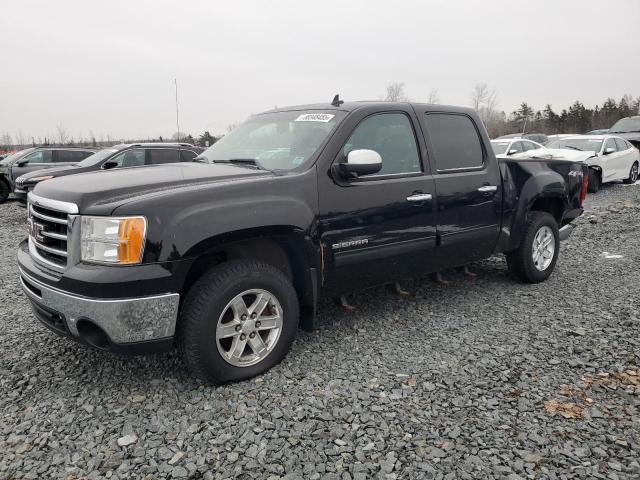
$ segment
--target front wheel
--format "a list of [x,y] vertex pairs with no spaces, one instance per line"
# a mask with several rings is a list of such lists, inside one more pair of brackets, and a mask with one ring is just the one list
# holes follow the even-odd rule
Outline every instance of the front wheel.
[[638,179],[639,173],[639,166],[638,162],[634,162],[630,170],[629,177],[626,179],[624,179],[624,183],[627,184],[631,184],[635,183]]
[[597,193],[601,186],[601,178],[598,172],[590,168],[588,176],[588,193]]
[[216,384],[250,378],[267,370],[282,360],[288,351],[297,331],[299,319],[299,307],[296,292],[290,280],[283,272],[272,266],[258,261],[240,260],[222,263],[208,271],[191,287],[183,305],[178,330],[178,346],[182,359],[190,370],[200,378]]
[[538,283],[547,279],[553,271],[559,254],[560,243],[557,223],[553,216],[545,212],[534,211],[529,214],[525,229],[525,233],[518,249],[507,254],[507,261],[510,273],[520,280],[529,283]]

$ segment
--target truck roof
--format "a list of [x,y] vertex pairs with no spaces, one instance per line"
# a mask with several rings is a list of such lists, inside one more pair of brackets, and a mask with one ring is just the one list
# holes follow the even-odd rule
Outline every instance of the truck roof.
[[315,110],[331,110],[351,112],[363,108],[379,106],[387,108],[391,105],[404,106],[410,105],[414,107],[422,108],[428,106],[435,111],[442,111],[462,113],[476,113],[472,108],[447,105],[420,103],[422,102],[399,102],[377,101],[354,101],[352,102],[345,102],[338,106],[334,105],[329,102],[288,106],[284,107],[271,109],[260,113],[257,115],[282,111]]

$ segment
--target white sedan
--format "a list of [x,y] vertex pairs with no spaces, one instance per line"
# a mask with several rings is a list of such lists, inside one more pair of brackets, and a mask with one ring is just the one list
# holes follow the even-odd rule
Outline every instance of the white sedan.
[[623,138],[613,135],[579,135],[560,139],[548,143],[543,150],[526,152],[531,156],[542,158],[554,159],[578,160],[585,162],[589,167],[589,193],[597,192],[602,184],[620,180],[630,184],[638,181],[640,160],[640,151]]
[[497,139],[491,140],[491,146],[497,158],[507,158],[508,156],[520,154],[534,150],[546,149],[544,146],[531,140],[519,138],[508,138],[506,139]]

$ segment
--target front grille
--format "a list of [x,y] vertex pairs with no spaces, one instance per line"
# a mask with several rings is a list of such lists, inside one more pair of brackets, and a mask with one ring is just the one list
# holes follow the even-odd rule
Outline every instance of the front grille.
[[67,212],[57,210],[48,206],[46,207],[29,202],[28,220],[29,224],[29,239],[36,252],[42,259],[59,267],[63,268],[67,266],[68,243],[68,225],[69,221]]

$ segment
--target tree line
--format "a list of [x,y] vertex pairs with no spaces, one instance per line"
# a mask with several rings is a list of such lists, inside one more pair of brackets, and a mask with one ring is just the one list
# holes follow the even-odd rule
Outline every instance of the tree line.
[[[635,115],[640,115],[640,97],[634,97],[627,94],[617,101],[612,98],[608,98],[600,105],[596,105],[592,108],[586,107],[581,101],[577,100],[567,108],[555,112],[551,105],[547,104],[541,109],[537,109],[523,101],[518,108],[510,113],[498,109],[498,95],[496,90],[491,88],[486,83],[477,83],[470,94],[469,106],[476,110],[483,121],[491,138],[510,133],[529,132],[539,132],[547,134],[573,133],[582,134],[595,129],[608,129],[619,119]],[[409,97],[405,94],[404,83],[396,82],[387,86],[384,100],[389,101],[409,101]],[[437,90],[432,89],[426,98],[426,103],[441,103]]]
[[[550,104],[546,104],[542,109],[537,109],[523,101],[518,108],[510,113],[498,108],[498,95],[496,90],[483,83],[478,83],[473,88],[469,97],[469,105],[478,112],[492,138],[509,133],[528,132],[541,132],[547,134],[570,133],[582,134],[595,129],[609,129],[618,119],[640,114],[640,98],[625,94],[619,101],[609,97],[600,105],[596,105],[592,108],[586,107],[581,101],[577,100],[567,108],[555,112]],[[0,152],[14,150],[30,146],[54,146],[58,145],[106,147],[119,143],[132,143],[174,141],[190,143],[202,147],[212,146],[223,135],[212,135],[208,130],[197,136],[186,133],[175,133],[167,140],[161,136],[152,138],[116,139],[109,135],[98,138],[90,131],[88,137],[81,136],[74,138],[63,125],[57,125],[55,135],[35,138],[27,136],[21,130],[13,137],[8,133],[0,134]],[[405,85],[401,82],[396,82],[387,86],[383,99],[387,101],[411,101],[405,92]],[[437,89],[431,89],[423,100],[427,103],[436,104],[441,103]],[[234,123],[227,126],[227,133],[239,124]]]

